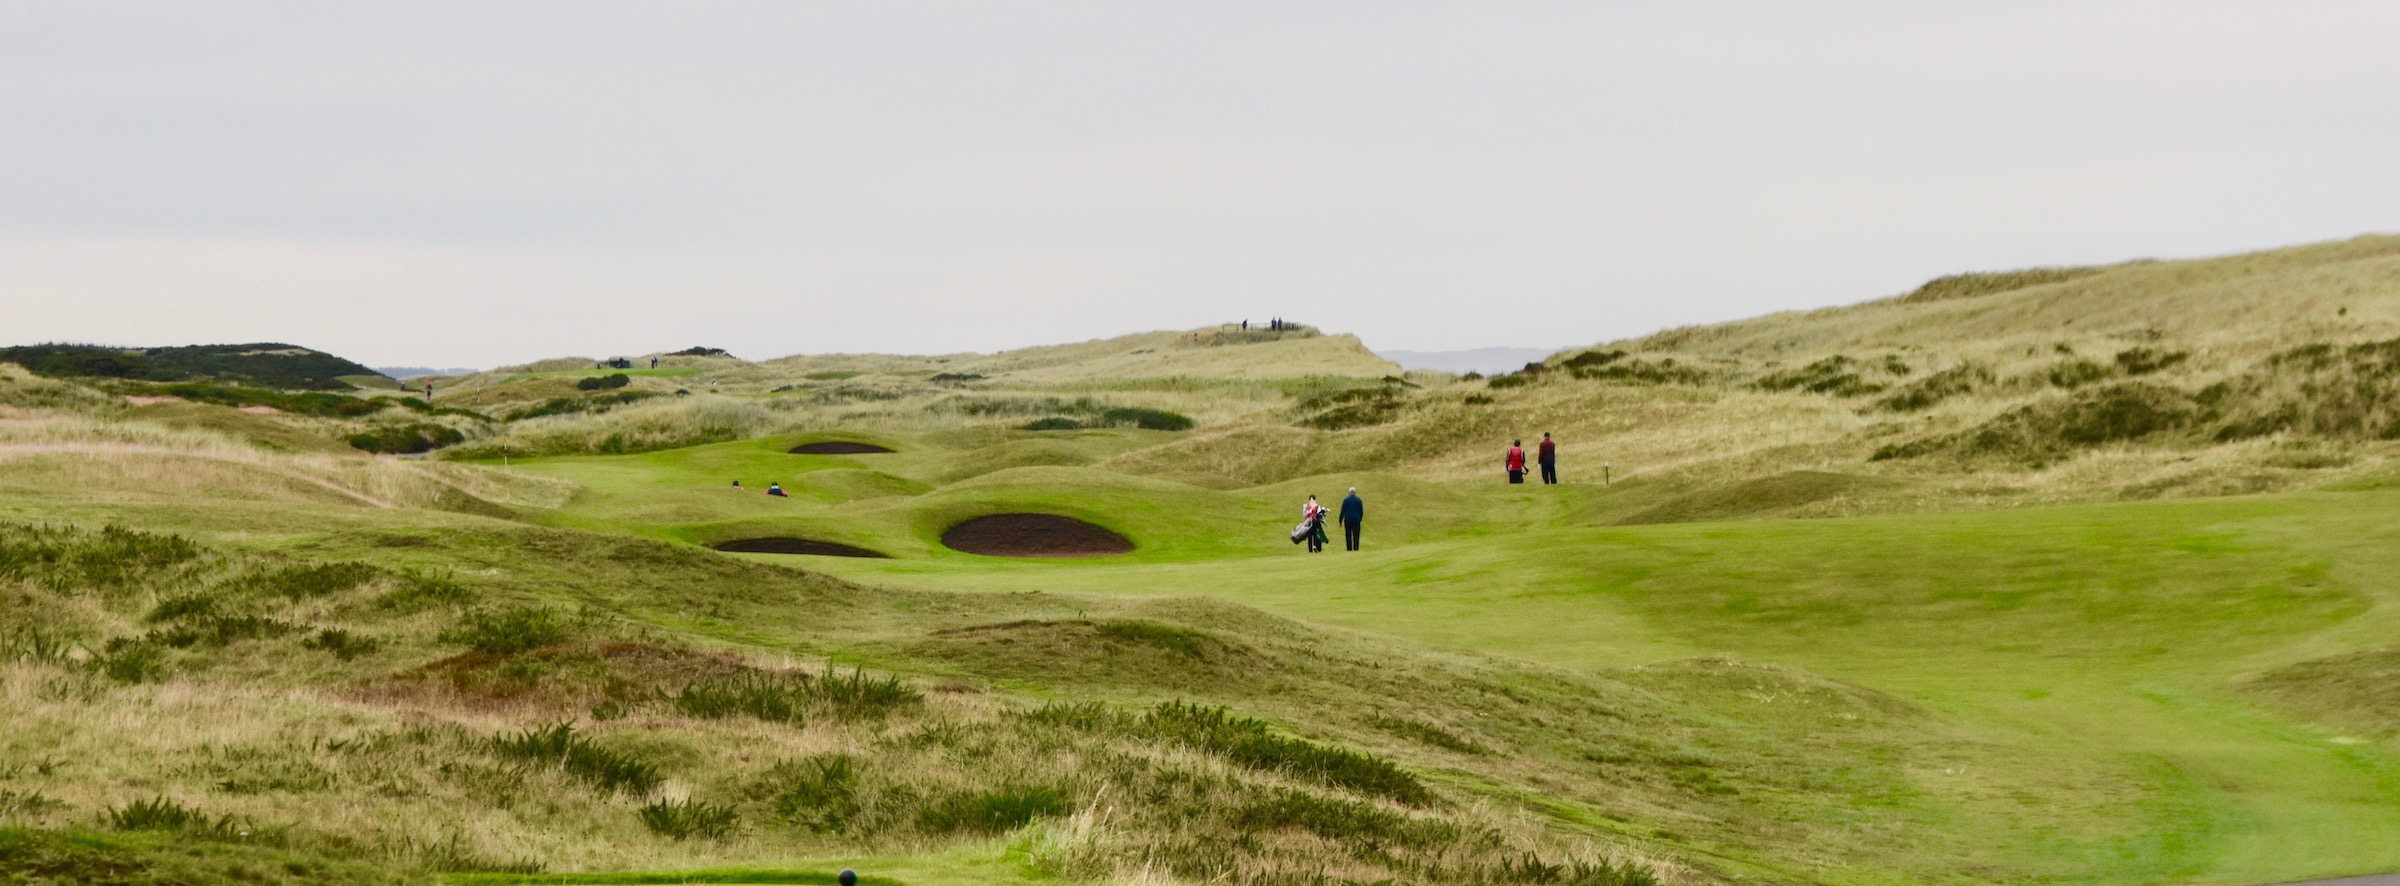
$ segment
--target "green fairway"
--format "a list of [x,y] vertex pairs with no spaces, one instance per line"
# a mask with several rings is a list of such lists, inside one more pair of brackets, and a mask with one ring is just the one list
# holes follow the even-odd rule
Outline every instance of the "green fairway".
[[[558,518],[585,527],[689,538],[702,528],[807,531],[892,552],[893,560],[735,555],[873,582],[972,590],[1226,599],[1306,621],[1591,672],[1713,655],[1782,664],[1894,694],[1925,707],[1984,751],[1928,774],[1912,802],[1952,825],[2007,820],[2007,830],[1979,834],[1994,858],[2086,882],[2253,882],[2400,869],[2400,768],[2387,745],[2358,742],[2262,709],[2236,689],[2244,678],[2304,659],[2378,645],[2391,633],[2400,494],[2373,492],[2099,505],[1898,517],[1621,527],[1576,524],[1610,489],[1436,485],[1379,475],[1335,476],[1231,493],[1130,482],[1080,468],[1019,469],[942,487],[932,453],[803,461],[741,444],[640,457],[535,462],[524,469],[573,478],[594,490]],[[1001,506],[1074,512],[1129,534],[1141,547],[1134,555],[1078,561],[1005,561],[946,552],[933,540],[946,519]],[[1307,555],[1281,537],[1309,490],[1330,502],[1354,482],[1369,496],[1368,550]],[[869,469],[890,479],[869,496],[848,497],[799,480],[800,501],[720,500],[678,487],[738,469],[798,476]],[[680,523],[650,524],[629,499],[674,503]]]

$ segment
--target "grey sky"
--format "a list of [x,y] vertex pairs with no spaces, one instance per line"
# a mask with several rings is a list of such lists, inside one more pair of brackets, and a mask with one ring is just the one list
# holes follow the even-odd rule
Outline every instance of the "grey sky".
[[0,4],[0,339],[168,343],[288,339],[374,363],[491,365],[550,355],[632,353],[706,343],[756,358],[799,352],[985,350],[1280,314],[1404,349],[1591,342],[1682,324],[1881,297],[1950,271],[2217,253],[2400,229],[2400,2],[1623,3],[437,3],[15,3]]

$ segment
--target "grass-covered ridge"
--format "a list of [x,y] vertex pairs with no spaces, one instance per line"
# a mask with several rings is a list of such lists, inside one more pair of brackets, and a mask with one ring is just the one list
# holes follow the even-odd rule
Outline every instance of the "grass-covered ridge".
[[288,344],[259,342],[255,344],[130,348],[77,344],[40,344],[0,347],[0,362],[13,363],[44,376],[113,378],[163,382],[199,380],[237,381],[277,389],[342,390],[351,387],[342,377],[382,377],[376,370],[336,356]]

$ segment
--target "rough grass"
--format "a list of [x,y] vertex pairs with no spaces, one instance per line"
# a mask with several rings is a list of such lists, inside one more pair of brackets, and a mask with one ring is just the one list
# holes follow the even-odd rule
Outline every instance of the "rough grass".
[[1902,302],[1921,303],[1980,297],[2036,286],[2066,282],[2101,273],[2109,269],[2093,267],[2054,267],[2002,272],[1969,273],[1943,276],[1930,281],[1900,298]]
[[[622,793],[636,797],[649,795],[660,787],[664,779],[655,764],[599,745],[590,738],[576,734],[573,723],[558,723],[493,738],[490,745],[495,753],[505,758],[552,766],[604,793]],[[681,814],[705,817],[705,810],[695,811],[686,806]]]
[[763,721],[800,725],[811,710],[839,718],[876,718],[923,702],[923,693],[904,684],[896,675],[870,676],[860,667],[845,675],[829,666],[825,672],[749,673],[688,683],[665,699],[679,713],[706,719],[745,716]]
[[672,801],[659,800],[646,804],[638,810],[637,815],[650,832],[678,840],[697,838],[720,839],[732,836],[740,826],[739,815],[732,807],[693,800]]
[[458,622],[441,634],[441,641],[467,646],[477,652],[498,655],[507,655],[560,644],[574,635],[571,618],[549,609],[524,605],[493,610],[476,610],[464,614]]

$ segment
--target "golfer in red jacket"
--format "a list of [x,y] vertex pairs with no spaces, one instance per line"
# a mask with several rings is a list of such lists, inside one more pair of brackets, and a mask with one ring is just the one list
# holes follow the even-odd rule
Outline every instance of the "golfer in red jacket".
[[1506,467],[1510,484],[1523,484],[1526,470],[1526,455],[1521,444],[1521,440],[1514,440],[1507,453],[1506,460]]

